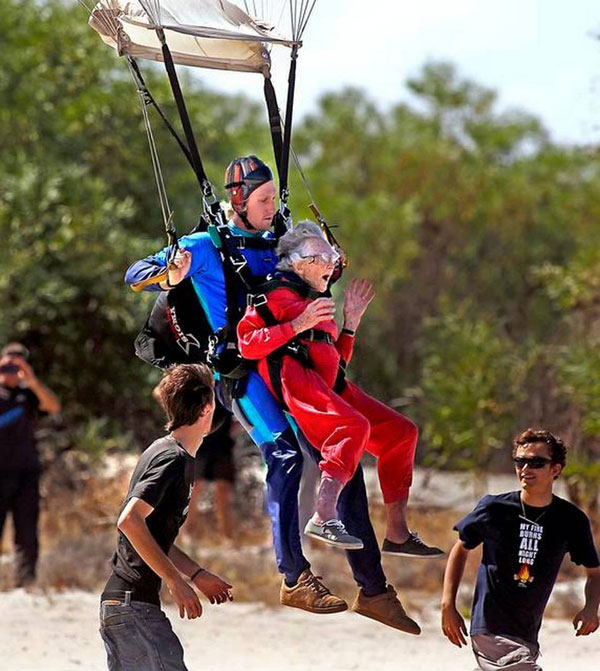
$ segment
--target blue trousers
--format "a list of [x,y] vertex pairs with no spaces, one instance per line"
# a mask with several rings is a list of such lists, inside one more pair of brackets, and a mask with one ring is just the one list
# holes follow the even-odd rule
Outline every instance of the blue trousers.
[[[289,585],[295,584],[300,574],[310,566],[302,550],[298,520],[298,495],[302,471],[303,451],[318,464],[321,459],[320,453],[308,443],[271,393],[258,373],[251,371],[243,381],[242,393],[234,396],[231,406],[232,411],[260,450],[267,467],[266,496],[268,513],[271,520],[274,545],[278,569],[284,576]],[[368,597],[386,592],[386,579],[381,564],[381,557],[376,537],[369,517],[368,502],[362,469],[360,465],[354,476],[343,489],[338,502],[338,513],[349,533],[362,539],[365,548],[346,552],[355,581]],[[222,401],[224,396],[219,392],[219,396]]]

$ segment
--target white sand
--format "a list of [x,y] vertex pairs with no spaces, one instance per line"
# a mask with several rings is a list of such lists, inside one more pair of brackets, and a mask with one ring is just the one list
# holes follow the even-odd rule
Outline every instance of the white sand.
[[[415,670],[470,671],[474,667],[470,650],[454,648],[440,633],[435,602],[419,618],[425,632],[419,637],[408,636],[352,613],[318,616],[287,608],[267,608],[259,604],[228,604],[217,607],[206,605],[203,617],[195,621],[181,621],[170,607],[167,612],[184,646],[189,671],[352,671],[386,671]],[[98,671],[106,669],[104,650],[97,631],[98,596],[90,593],[72,592],[42,596],[16,590],[0,594],[0,671]],[[543,626],[541,640],[543,655],[540,661],[545,671],[598,671],[600,667],[600,634],[576,639],[567,621],[548,620]]]

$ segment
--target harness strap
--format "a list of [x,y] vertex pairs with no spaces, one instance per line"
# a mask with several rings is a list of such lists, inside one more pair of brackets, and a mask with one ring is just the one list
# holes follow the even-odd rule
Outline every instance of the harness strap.
[[278,174],[281,179],[281,162],[283,150],[283,146],[282,123],[275,91],[270,77],[265,77],[264,82],[264,95],[268,113],[271,136],[276,165]]
[[[305,367],[312,367],[306,341],[313,342],[325,342],[329,344],[334,344],[334,340],[330,333],[322,330],[313,328],[300,333],[287,343],[273,352],[267,358],[267,368],[272,388],[279,401],[286,407],[284,399],[281,378],[282,361],[284,356],[290,356],[298,361]],[[279,323],[268,305],[267,293],[277,288],[284,287],[294,291],[303,297],[316,297],[320,295],[305,284],[280,277],[270,277],[261,287],[262,293],[248,296],[248,306],[253,306],[267,327],[275,326]],[[335,393],[340,393],[346,388],[346,362],[341,359],[334,387]]]

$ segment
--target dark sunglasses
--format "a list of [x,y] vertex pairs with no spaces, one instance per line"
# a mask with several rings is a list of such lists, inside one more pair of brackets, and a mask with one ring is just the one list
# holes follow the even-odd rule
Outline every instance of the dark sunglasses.
[[521,469],[527,466],[534,469],[539,469],[543,468],[547,464],[551,464],[552,460],[548,458],[540,457],[514,457],[513,461],[517,468]]

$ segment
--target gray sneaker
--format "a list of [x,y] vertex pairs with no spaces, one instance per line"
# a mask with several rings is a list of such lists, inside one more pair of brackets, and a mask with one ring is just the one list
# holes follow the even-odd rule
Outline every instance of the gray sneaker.
[[426,545],[419,537],[417,533],[411,531],[408,539],[402,543],[397,543],[384,539],[382,546],[382,554],[391,555],[396,555],[420,558],[438,558],[446,556],[444,551],[436,547]]
[[317,524],[311,518],[306,525],[304,532],[307,535],[330,545],[347,550],[358,550],[364,547],[362,540],[349,534],[346,530],[343,523],[337,519],[332,519],[327,521],[322,524]]

